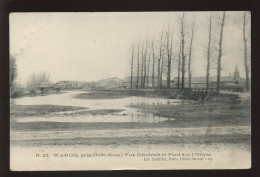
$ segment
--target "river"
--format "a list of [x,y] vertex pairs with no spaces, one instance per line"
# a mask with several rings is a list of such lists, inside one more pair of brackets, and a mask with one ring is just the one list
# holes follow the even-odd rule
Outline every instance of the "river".
[[[134,105],[143,104],[147,105],[152,104],[156,105],[161,104],[178,104],[179,100],[159,98],[135,97],[135,96],[123,98],[115,99],[80,99],[74,98],[77,94],[88,93],[85,91],[71,91],[60,94],[52,94],[44,96],[30,97],[26,97],[20,98],[15,100],[15,104],[22,105],[43,105],[47,104],[69,106],[73,106],[86,107],[86,110],[113,109],[121,109],[125,110],[117,114],[101,115],[78,115],[77,117],[77,112],[81,112],[79,111],[71,111],[55,113],[53,115],[47,116],[27,117],[19,118],[19,122],[44,121],[67,122],[147,122],[154,123],[161,122],[167,120],[167,119],[157,116],[143,110],[134,108],[130,108],[129,106]],[[69,115],[61,116],[65,113],[70,113]],[[70,114],[74,112],[76,114]]]

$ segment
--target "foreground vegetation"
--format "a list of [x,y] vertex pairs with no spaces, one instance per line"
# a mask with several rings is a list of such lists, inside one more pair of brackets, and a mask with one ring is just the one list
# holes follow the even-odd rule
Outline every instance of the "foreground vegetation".
[[69,106],[53,105],[12,105],[10,108],[10,114],[11,118],[13,116],[17,117],[15,116],[38,116],[45,115],[56,112],[71,111],[87,109],[88,108],[82,107]]
[[132,96],[148,97],[159,98],[176,98],[176,96],[179,92],[175,90],[169,90],[163,89],[165,90],[149,89],[138,90],[134,89],[119,89],[101,90],[95,89],[88,93],[77,94],[75,98],[86,99],[118,99],[127,97]]
[[251,114],[250,105],[246,104],[247,103],[235,104],[221,103],[217,102],[217,103],[212,102],[210,103],[194,103],[175,105],[140,105],[136,106],[136,104],[130,107],[144,109],[149,112],[154,114],[154,115],[168,118],[168,122],[178,126],[184,127],[197,126],[221,126],[232,125],[236,126],[241,125],[251,125]]

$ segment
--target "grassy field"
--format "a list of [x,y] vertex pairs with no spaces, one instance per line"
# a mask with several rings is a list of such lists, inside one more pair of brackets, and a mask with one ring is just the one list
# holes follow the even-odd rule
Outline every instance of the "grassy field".
[[163,91],[159,91],[155,89],[135,90],[123,89],[119,89],[117,90],[94,90],[89,93],[85,93],[79,94],[75,97],[77,98],[84,99],[116,99],[123,98],[131,96],[151,97],[164,98],[170,98],[170,95],[166,93]]
[[170,105],[134,105],[130,107],[144,109],[149,112],[157,116],[165,117],[169,118],[168,123],[176,124],[183,127],[196,126],[207,126],[230,125],[251,125],[251,110],[250,105],[246,103],[234,104],[215,102],[208,102],[206,103],[192,103],[188,104]]

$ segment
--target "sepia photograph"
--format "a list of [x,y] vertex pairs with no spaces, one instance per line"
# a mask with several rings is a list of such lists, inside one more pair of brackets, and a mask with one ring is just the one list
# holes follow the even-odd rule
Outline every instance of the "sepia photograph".
[[9,61],[10,117],[10,171],[122,170],[239,169],[251,169],[251,11],[171,11],[165,12],[19,12],[9,13],[10,56]]

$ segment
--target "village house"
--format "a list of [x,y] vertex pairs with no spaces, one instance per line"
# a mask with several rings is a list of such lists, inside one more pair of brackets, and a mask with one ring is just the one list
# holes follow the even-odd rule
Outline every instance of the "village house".
[[[132,77],[128,76],[126,77],[125,77],[122,84],[124,88],[131,88],[131,78]],[[145,87],[150,87],[151,89],[152,85],[152,76],[148,76],[150,77],[146,77],[145,82]],[[137,76],[133,76],[132,79],[132,84],[133,88],[136,88],[137,84]],[[157,87],[158,79],[159,78],[155,76],[154,79],[154,87]],[[140,86],[141,82],[141,77],[139,77],[139,81],[138,85]]]
[[41,82],[40,84],[36,86],[38,90],[39,88],[41,91],[42,94],[44,91],[47,91],[54,88],[55,84],[54,86],[54,83],[48,82]]
[[[131,88],[131,78],[132,77],[128,76],[126,77],[125,77],[122,84],[124,88]],[[153,86],[152,76],[150,76],[145,78],[145,83],[144,87],[147,88],[152,88]],[[135,76],[133,76],[132,80],[132,84],[133,88],[136,88],[137,84],[137,77]],[[154,76],[154,86],[155,88],[158,87],[158,77],[156,76]],[[167,81],[166,80],[162,80],[162,87],[166,87],[167,83]],[[141,77],[139,77],[139,81],[138,85],[140,86],[141,82]],[[172,86],[174,85],[173,81],[171,81],[170,85]]]
[[[245,78],[241,78],[240,75],[237,65],[236,67],[233,76],[222,76],[220,80],[220,88],[223,90],[242,91],[244,91],[246,87],[246,80]],[[206,87],[206,77],[192,77],[191,80],[191,88],[196,89],[205,89]],[[213,89],[212,90],[216,89],[217,81],[217,77],[210,76],[209,79],[209,89]],[[187,77],[185,77],[185,88],[188,88],[189,86],[189,78]],[[175,77],[174,80],[174,88],[177,88],[178,86],[178,77]],[[182,79],[180,78],[179,82],[181,88],[182,83]]]
[[58,81],[56,84],[57,88],[58,86],[62,89],[82,89],[84,84],[83,82],[77,81]]

